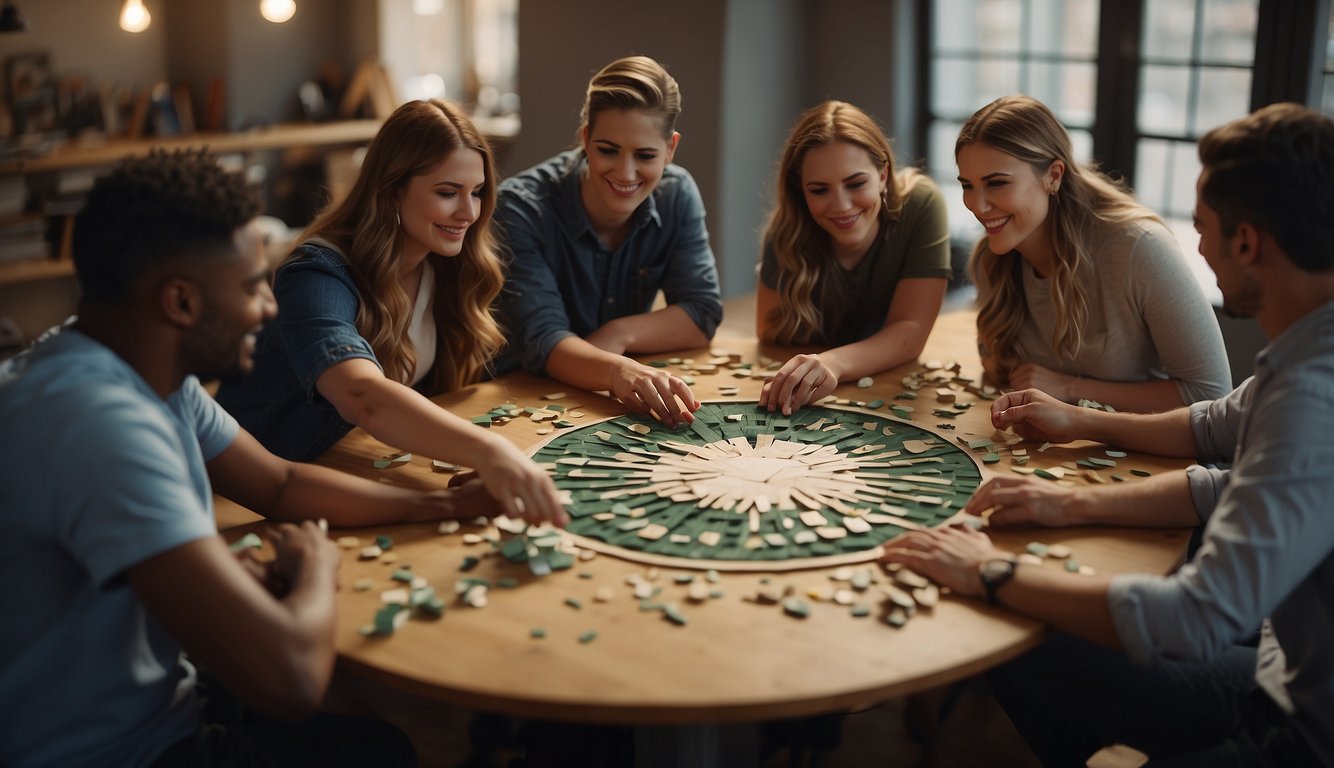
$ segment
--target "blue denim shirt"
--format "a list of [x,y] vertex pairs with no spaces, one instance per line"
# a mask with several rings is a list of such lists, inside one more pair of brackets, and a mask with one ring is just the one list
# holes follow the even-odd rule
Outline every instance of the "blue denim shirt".
[[325,370],[345,360],[363,358],[379,364],[369,344],[359,333],[354,323],[361,299],[346,263],[337,250],[306,242],[298,250],[302,257],[282,265],[275,277],[274,288],[279,314],[265,325],[258,337],[253,369],[249,376],[225,379],[217,392],[217,400],[270,451],[289,460],[310,461],[324,453],[353,427],[317,391],[314,384]]
[[520,363],[532,373],[543,374],[547,358],[558,342],[571,335],[587,336],[613,319],[649,312],[660,288],[668,304],[681,307],[706,336],[712,337],[723,315],[715,260],[709,244],[704,208],[697,186],[686,170],[669,164],[655,191],[632,213],[630,234],[614,252],[606,248],[593,230],[580,196],[580,183],[588,164],[581,151],[572,149],[504,181],[500,186],[496,218],[509,261],[506,286],[501,300],[501,320],[511,342],[495,367],[502,373]]

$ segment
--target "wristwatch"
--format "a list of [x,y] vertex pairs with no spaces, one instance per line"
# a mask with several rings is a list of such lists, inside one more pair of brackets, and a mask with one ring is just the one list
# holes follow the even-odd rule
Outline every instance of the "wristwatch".
[[995,558],[985,561],[979,565],[979,577],[982,584],[987,602],[992,605],[1000,605],[996,593],[998,588],[1012,578],[1017,566],[1017,559],[1012,556],[1004,558]]

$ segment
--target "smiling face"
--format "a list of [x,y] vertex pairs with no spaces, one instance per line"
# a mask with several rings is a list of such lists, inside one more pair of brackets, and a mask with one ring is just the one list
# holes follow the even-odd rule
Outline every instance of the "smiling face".
[[206,378],[239,372],[246,373],[252,368],[256,337],[264,321],[276,316],[277,307],[269,282],[269,265],[263,248],[263,235],[257,223],[253,221],[237,229],[233,237],[234,252],[202,261],[192,278],[199,287],[202,304],[198,320],[183,340],[182,353],[190,372]]
[[1045,171],[1038,173],[1030,164],[981,142],[964,145],[957,153],[958,178],[963,188],[963,202],[985,228],[989,247],[993,253],[1003,254],[1016,250],[1031,256],[1025,246],[1031,251],[1045,248],[1047,241],[1046,222],[1050,207],[1051,195],[1059,186],[1065,165],[1058,160],[1052,162]]
[[662,119],[639,110],[607,109],[598,113],[584,133],[583,145],[588,161],[588,172],[582,182],[581,197],[590,219],[601,226],[623,223],[657,186],[667,165],[671,162],[680,136],[674,132],[669,140],[663,137]]
[[429,252],[451,257],[461,253],[465,235],[480,214],[485,175],[482,156],[475,150],[460,147],[424,173],[412,177],[398,195],[398,212],[404,235],[405,254],[410,258],[422,258]]
[[815,222],[830,236],[836,255],[843,259],[856,258],[867,252],[879,229],[878,217],[883,201],[883,189],[888,180],[888,166],[878,166],[873,157],[864,148],[848,142],[837,141],[808,149],[800,165],[800,183],[808,211]]

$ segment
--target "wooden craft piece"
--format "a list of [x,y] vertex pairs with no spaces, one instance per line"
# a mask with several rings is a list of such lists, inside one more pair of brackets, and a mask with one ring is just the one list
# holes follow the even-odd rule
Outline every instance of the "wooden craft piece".
[[[670,430],[640,416],[615,417],[611,426],[598,424],[564,433],[534,452],[567,498],[572,519],[569,529],[583,549],[617,554],[638,561],[693,568],[720,566],[732,570],[779,570],[872,559],[879,553],[879,544],[908,528],[939,524],[965,503],[981,477],[975,460],[931,434],[912,426],[881,430],[866,411],[852,412],[810,406],[789,418],[770,413],[754,404],[725,401],[702,406],[690,428]],[[922,453],[912,459],[897,459],[910,439],[917,441]],[[868,517],[886,505],[906,513],[902,516]]]

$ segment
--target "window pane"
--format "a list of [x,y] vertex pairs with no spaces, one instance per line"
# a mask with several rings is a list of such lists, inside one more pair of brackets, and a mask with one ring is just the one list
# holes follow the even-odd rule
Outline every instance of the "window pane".
[[1098,0],[1030,0],[1030,11],[1027,15],[1028,31],[1031,51],[1047,54],[1059,54],[1079,58],[1093,58],[1096,54],[1098,23]]
[[1252,75],[1250,69],[1204,69],[1199,72],[1199,88],[1197,109],[1192,130],[1194,135],[1202,135],[1205,131],[1249,113],[1249,97]]
[[1334,72],[1334,4],[1331,4],[1329,21],[1327,26],[1328,32],[1326,42],[1326,52],[1325,71],[1330,72]]
[[1141,70],[1141,92],[1139,102],[1138,127],[1141,131],[1160,134],[1185,135],[1187,128],[1187,114],[1189,83],[1189,69],[1185,67],[1145,65]]
[[1172,217],[1189,219],[1193,211],[1195,200],[1195,185],[1201,169],[1195,144],[1190,142],[1174,142],[1172,148],[1172,175],[1169,193],[1170,197],[1164,214]]
[[1096,69],[1094,64],[1029,62],[1028,66],[1027,87],[1028,94],[1044,102],[1057,116],[1064,123],[1082,126],[1092,126],[1096,96]]
[[1201,42],[1201,59],[1205,61],[1249,65],[1253,62],[1255,46],[1255,32],[1257,24],[1257,0],[1206,0],[1203,12],[1203,36]]
[[961,192],[957,180],[957,171],[953,151],[962,123],[950,121],[933,121],[929,130],[929,141],[930,151],[928,159],[928,174],[937,180],[947,197],[951,194]]
[[975,48],[977,41],[976,18],[976,9],[973,0],[939,0],[930,4],[932,8],[933,50],[938,51],[957,51]]
[[1169,142],[1155,139],[1142,139],[1137,142],[1136,179],[1135,192],[1139,201],[1159,214],[1165,213],[1166,190],[1169,168]]
[[933,62],[932,70],[931,95],[932,112],[937,115],[965,119],[978,109],[996,98],[1019,91],[1019,66],[1017,61],[987,61],[955,59],[939,57]]
[[1195,0],[1147,0],[1144,24],[1143,55],[1145,59],[1186,62],[1191,56],[1195,16]]
[[[1022,1],[1018,0],[977,0],[974,13],[978,21],[976,46],[980,51],[991,52],[1018,53],[1020,49],[1020,23],[1023,13]],[[958,23],[958,19],[946,19],[944,23]]]
[[1334,116],[1334,75],[1327,75],[1324,77],[1323,100],[1322,98],[1323,112],[1327,115]]

